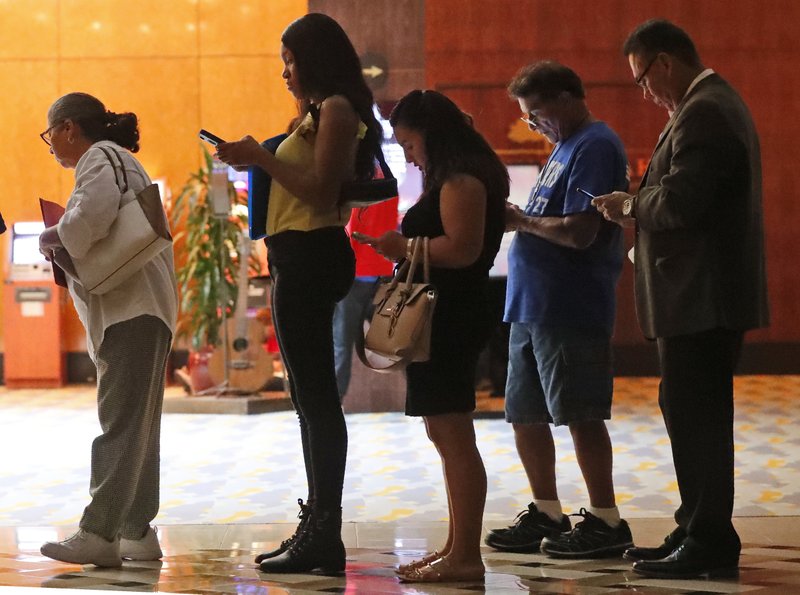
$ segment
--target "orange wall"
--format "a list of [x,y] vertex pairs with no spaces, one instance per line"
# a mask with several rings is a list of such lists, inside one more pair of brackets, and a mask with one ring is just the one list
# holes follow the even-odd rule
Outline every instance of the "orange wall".
[[[246,133],[265,138],[282,130],[296,109],[281,79],[280,34],[288,23],[306,12],[306,0],[169,0],[22,0],[0,3],[0,124],[4,136],[0,145],[0,208],[8,226],[15,221],[39,219],[38,196],[64,203],[73,185],[73,172],[58,166],[37,134],[46,128],[47,107],[58,97],[70,91],[84,91],[98,96],[112,111],[133,111],[139,116],[142,141],[139,157],[152,178],[163,177],[173,193],[178,193],[189,173],[199,167],[201,155],[197,132],[202,126],[226,138],[236,138]],[[72,311],[67,322],[67,351],[84,351],[84,332]],[[0,241],[0,280],[5,281],[5,267],[8,250],[7,234]]]
[[[418,1],[312,0],[313,8],[333,14],[350,33],[359,49],[391,53],[391,46],[424,34],[424,56],[413,62],[414,76],[423,67],[427,86],[443,88],[476,117],[477,125],[498,150],[520,148],[508,140],[518,122],[517,106],[505,96],[504,86],[521,64],[549,56],[576,68],[588,87],[590,108],[619,131],[632,158],[647,158],[666,116],[655,107],[642,101],[619,49],[627,33],[638,23],[655,15],[671,18],[686,28],[695,40],[705,62],[731,81],[740,91],[752,109],[762,140],[768,266],[773,323],[770,329],[751,334],[754,341],[800,341],[800,269],[795,262],[800,251],[800,214],[795,196],[800,183],[794,147],[800,136],[800,120],[795,115],[800,82],[799,2],[795,0],[670,0],[608,0],[599,3],[586,0],[427,0],[420,18]],[[246,132],[265,137],[282,128],[295,108],[280,79],[279,36],[286,24],[306,11],[306,0],[129,0],[32,0],[0,2],[0,129],[5,134],[0,146],[0,207],[7,222],[38,218],[37,196],[64,202],[72,186],[72,172],[60,170],[37,135],[46,127],[46,109],[61,94],[78,89],[98,95],[111,110],[133,110],[141,117],[142,161],[153,177],[165,177],[173,192],[178,192],[187,174],[199,165],[200,153],[196,132],[202,126],[231,139]],[[630,267],[626,267],[620,286],[617,343],[636,343],[642,341],[633,311]],[[67,343],[69,351],[83,350],[83,331],[73,314],[68,320]],[[395,24],[383,39],[372,39],[374,30],[384,31],[386,20]],[[6,265],[7,235],[0,239],[0,263]],[[394,58],[391,66],[403,75],[411,66]],[[363,12],[374,5],[384,16]]]

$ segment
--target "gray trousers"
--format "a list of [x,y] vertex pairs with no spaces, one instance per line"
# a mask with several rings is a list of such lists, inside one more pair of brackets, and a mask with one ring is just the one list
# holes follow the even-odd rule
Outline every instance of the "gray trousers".
[[145,315],[110,326],[106,331],[96,357],[98,398],[98,414],[102,432],[93,442],[92,449],[90,491],[91,502],[85,509],[79,526],[83,529],[112,541],[118,535],[131,539],[140,539],[159,510],[160,425],[165,383],[166,366],[171,340],[169,328],[159,318]]

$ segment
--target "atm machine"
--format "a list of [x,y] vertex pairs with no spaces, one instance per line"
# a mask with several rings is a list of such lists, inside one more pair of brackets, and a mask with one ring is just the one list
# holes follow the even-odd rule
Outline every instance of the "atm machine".
[[66,359],[63,328],[65,315],[66,297],[65,291],[54,283],[51,265],[40,253],[38,247],[38,238],[45,226],[39,222],[16,222],[7,233],[10,243],[9,257],[3,294],[4,381],[8,388],[43,388],[64,386],[66,378]]

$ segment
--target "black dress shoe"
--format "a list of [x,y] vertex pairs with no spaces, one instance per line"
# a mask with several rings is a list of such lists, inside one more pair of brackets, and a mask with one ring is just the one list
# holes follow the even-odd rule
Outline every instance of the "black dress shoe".
[[635,562],[643,560],[659,560],[667,557],[686,539],[687,535],[684,529],[678,527],[665,537],[664,542],[660,546],[651,548],[643,547],[633,547],[626,550],[622,558]]
[[734,577],[738,576],[738,553],[726,554],[717,550],[699,544],[690,538],[686,538],[681,545],[665,558],[658,560],[644,560],[633,563],[633,571],[641,575],[652,578],[671,579],[712,578]]

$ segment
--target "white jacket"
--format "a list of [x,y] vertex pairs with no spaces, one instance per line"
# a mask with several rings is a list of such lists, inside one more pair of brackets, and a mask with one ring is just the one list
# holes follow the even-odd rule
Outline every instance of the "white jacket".
[[[82,258],[93,244],[107,235],[120,207],[121,191],[116,181],[114,168],[104,152],[98,148],[102,146],[111,153],[121,185],[122,175],[112,149],[116,150],[124,163],[130,189],[137,193],[152,182],[138,161],[127,151],[111,141],[97,141],[78,161],[75,171],[75,186],[67,202],[64,214],[58,225],[59,238],[71,257]],[[89,294],[78,281],[68,276],[69,290],[79,317],[87,332],[88,352],[93,361],[100,346],[106,329],[112,325],[143,315],[151,315],[163,320],[174,336],[178,304],[178,298],[172,250],[168,249],[161,252],[138,272],[114,289],[102,295]]]

